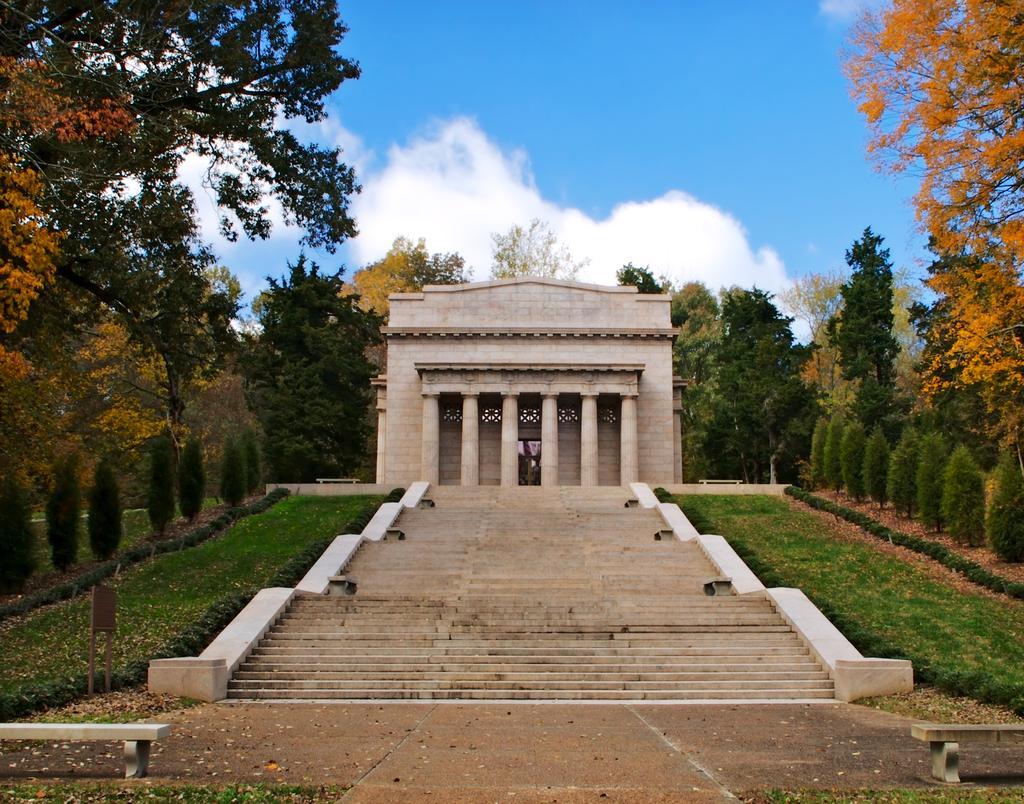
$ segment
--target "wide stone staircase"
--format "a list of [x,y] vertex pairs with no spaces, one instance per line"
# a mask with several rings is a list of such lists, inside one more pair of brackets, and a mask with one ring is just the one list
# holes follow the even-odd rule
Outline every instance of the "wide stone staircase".
[[233,676],[229,688],[230,699],[698,700],[834,698],[833,681],[767,599],[755,596],[704,596],[703,583],[717,573],[696,544],[653,537],[664,525],[655,510],[624,507],[629,492],[619,488],[432,488],[436,508],[405,510],[396,525],[406,536],[362,545],[344,573],[359,583],[355,596],[299,596]]

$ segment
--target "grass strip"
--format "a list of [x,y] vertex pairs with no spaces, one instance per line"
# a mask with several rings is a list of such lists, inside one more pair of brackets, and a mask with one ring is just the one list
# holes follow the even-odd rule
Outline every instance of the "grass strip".
[[246,506],[228,509],[206,524],[175,538],[147,544],[138,544],[121,552],[113,558],[67,581],[25,596],[13,602],[0,606],[0,622],[10,617],[29,612],[42,606],[69,599],[88,591],[95,585],[126,568],[159,555],[175,552],[196,546],[213,537],[240,519],[263,512],[288,495],[288,490],[276,489],[260,499]]
[[892,804],[1018,804],[1024,797],[1024,787],[1007,788],[974,788],[950,790],[921,789],[851,790],[769,790],[741,796],[741,800],[755,804],[788,804],[795,801],[804,804],[827,804],[853,802],[884,802]]
[[871,535],[922,554],[961,574],[969,580],[992,591],[1018,599],[1024,599],[1024,583],[1012,581],[993,572],[939,543],[891,529],[864,513],[843,506],[794,486],[788,486],[785,490],[786,494],[816,509],[828,512],[856,525]]
[[932,576],[926,570],[863,543],[834,538],[811,512],[794,509],[779,497],[699,495],[677,498],[678,504],[700,532],[722,534],[767,586],[799,587],[864,655],[912,660],[916,677],[947,692],[1010,708],[1024,714],[1024,605],[1016,600],[1000,599],[961,590]]
[[[190,550],[161,556],[122,575],[112,584],[118,592],[118,634],[115,641],[113,688],[120,689],[144,682],[150,659],[198,654],[248,602],[261,587],[295,585],[338,533],[360,532],[385,497],[347,497],[291,497],[263,514],[239,522],[220,538]],[[87,688],[87,656],[89,600],[79,598],[35,613],[0,634],[0,720],[23,716],[45,708],[63,705],[83,695]],[[386,499],[399,499],[401,489]]]

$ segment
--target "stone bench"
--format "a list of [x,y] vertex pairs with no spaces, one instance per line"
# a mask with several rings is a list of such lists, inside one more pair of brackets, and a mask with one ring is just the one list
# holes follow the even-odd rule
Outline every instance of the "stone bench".
[[5,740],[107,741],[124,740],[125,778],[141,778],[147,775],[151,742],[167,736],[172,728],[167,724],[133,723],[129,724],[55,723],[2,723],[0,727],[0,739]]
[[344,575],[329,576],[327,595],[355,595],[357,591],[357,579]]
[[707,580],[703,585],[704,594],[707,596],[720,596],[733,594],[734,589],[731,577],[720,576]]
[[393,528],[389,528],[385,531],[384,540],[391,538],[393,538],[400,541],[405,539],[405,535],[404,531],[398,528],[391,527]]
[[1024,725],[1003,725],[913,724],[911,731],[912,737],[930,744],[932,760],[932,776],[941,781],[949,783],[959,783],[959,743],[966,742],[1005,744],[1024,744]]
[[664,528],[655,532],[653,537],[655,541],[670,540],[675,536],[675,532],[669,528]]
[[319,484],[331,483],[350,484],[357,484],[361,481],[357,478],[316,478],[316,482]]
[[699,485],[717,485],[721,484],[728,485],[743,485],[743,480],[727,479],[701,479],[697,481]]

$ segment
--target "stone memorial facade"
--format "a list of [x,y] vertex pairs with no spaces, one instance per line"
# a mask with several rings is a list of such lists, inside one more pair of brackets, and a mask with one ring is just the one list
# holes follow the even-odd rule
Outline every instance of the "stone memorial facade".
[[529,277],[452,286],[431,286],[418,293],[393,294],[390,298],[390,321],[386,328],[387,372],[374,380],[377,396],[377,482],[400,485],[422,480],[441,485],[619,486],[640,480],[655,485],[681,482],[680,408],[683,382],[672,375],[672,344],[675,332],[670,323],[670,297],[638,293],[634,287],[609,287]]

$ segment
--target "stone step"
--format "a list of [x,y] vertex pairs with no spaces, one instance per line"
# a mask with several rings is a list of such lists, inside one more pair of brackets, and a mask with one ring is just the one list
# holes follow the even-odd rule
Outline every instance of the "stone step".
[[[433,622],[401,622],[388,631],[397,634],[442,633],[617,633],[666,633],[681,632],[688,629],[724,626],[749,627],[778,625],[778,618],[773,615],[746,614],[733,616],[726,615],[683,618],[670,622],[610,622],[598,623],[569,619],[556,619],[527,622],[519,620],[450,620],[444,619]],[[358,621],[345,620],[341,621],[323,618],[291,620],[274,626],[275,630],[287,630],[294,633],[308,632],[341,633],[381,633],[384,623],[370,620]]]
[[258,661],[247,661],[239,667],[239,673],[320,673],[324,672],[353,673],[431,673],[440,671],[467,673],[565,673],[574,672],[601,673],[606,672],[640,674],[665,673],[756,673],[822,672],[819,665],[806,655],[799,661],[787,661],[669,662],[659,663],[598,660],[600,661],[550,662],[495,661],[494,657],[488,657],[488,661],[472,662],[454,660],[450,657],[441,657],[445,661],[397,661],[353,662],[344,657],[321,661],[294,661],[272,660],[262,656]]
[[533,661],[541,659],[584,661],[603,657],[610,661],[668,661],[679,659],[720,657],[724,659],[765,660],[779,656],[809,656],[808,649],[795,640],[776,644],[762,643],[726,647],[713,645],[665,648],[613,645],[602,647],[544,645],[539,647],[517,645],[513,647],[488,646],[485,652],[476,647],[447,644],[440,647],[390,646],[382,648],[361,645],[330,648],[318,645],[311,646],[287,644],[259,645],[251,655],[261,657],[296,657],[301,660],[318,660],[321,656],[326,660],[340,657],[350,661],[386,658],[392,661],[429,657],[433,660],[443,661],[456,656],[462,661],[516,657],[523,661]]
[[431,699],[436,700],[617,700],[770,700],[833,699],[835,690],[797,687],[788,689],[770,688],[766,689],[700,688],[686,690],[668,689],[628,690],[581,689],[571,690],[468,689],[456,690],[372,689],[322,689],[316,690],[262,689],[245,690],[229,689],[228,697],[234,699],[361,700]]
[[326,670],[306,671],[238,670],[233,677],[236,682],[352,681],[376,685],[385,681],[457,683],[472,682],[499,682],[541,684],[567,682],[598,682],[612,684],[619,682],[679,682],[702,681],[716,682],[779,681],[787,682],[796,680],[819,681],[828,680],[828,674],[819,670],[764,671],[754,670],[726,671],[706,671],[694,670],[633,672],[616,669],[595,671],[590,668],[567,671],[551,671],[537,672],[507,670],[481,671],[453,670],[445,666],[435,666],[433,670],[419,671],[410,670],[364,671]]
[[795,688],[806,689],[834,689],[831,679],[753,680],[739,678],[718,680],[708,679],[689,681],[662,681],[574,680],[556,681],[543,679],[538,681],[503,679],[493,681],[479,680],[461,680],[447,675],[442,678],[423,680],[325,680],[307,679],[298,681],[268,680],[249,681],[233,678],[229,687],[236,690],[255,689],[265,690],[284,689],[313,691],[317,690],[376,689],[388,690],[401,689],[447,689],[451,690],[472,689],[486,690],[493,689],[534,689],[552,692],[581,689],[602,690],[632,690],[675,689],[681,691],[694,689],[713,690],[719,689],[780,690]]

